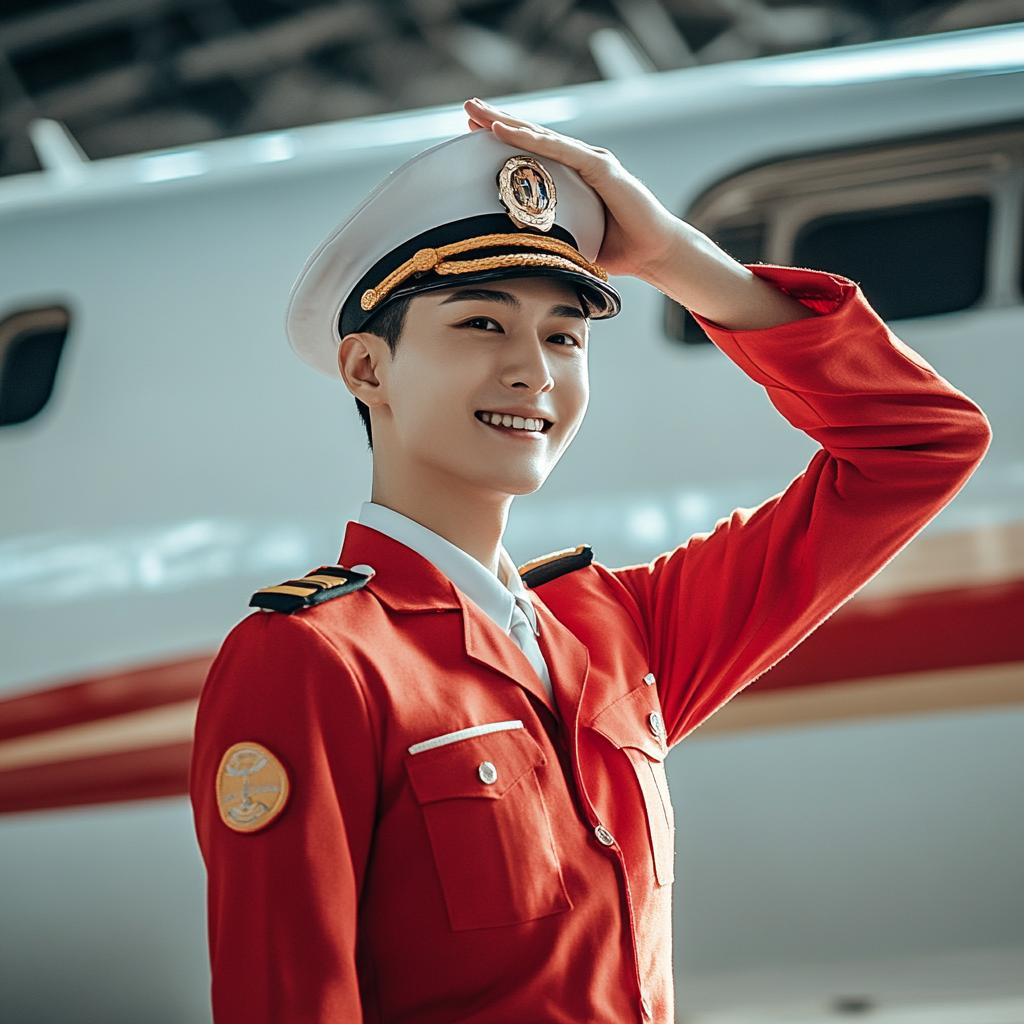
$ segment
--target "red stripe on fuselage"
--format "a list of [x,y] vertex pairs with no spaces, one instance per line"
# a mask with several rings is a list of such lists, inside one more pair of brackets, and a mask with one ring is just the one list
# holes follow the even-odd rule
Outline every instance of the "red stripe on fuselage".
[[854,600],[842,608],[777,665],[754,683],[751,691],[823,684],[916,672],[1024,661],[1024,580],[1009,583],[872,600]]
[[212,654],[90,679],[19,696],[0,702],[0,740],[47,731],[198,697],[213,659]]
[[172,745],[123,752],[82,759],[32,766],[0,772],[0,813],[7,813],[181,795],[188,792],[188,771],[192,743],[181,743]]

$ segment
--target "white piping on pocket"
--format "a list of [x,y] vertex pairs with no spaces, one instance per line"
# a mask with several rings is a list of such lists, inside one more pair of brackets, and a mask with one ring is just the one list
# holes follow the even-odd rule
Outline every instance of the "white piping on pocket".
[[475,726],[433,738],[413,745],[408,749],[410,754],[415,755],[439,747],[467,739],[498,732],[520,729],[524,728],[522,721],[516,720]]

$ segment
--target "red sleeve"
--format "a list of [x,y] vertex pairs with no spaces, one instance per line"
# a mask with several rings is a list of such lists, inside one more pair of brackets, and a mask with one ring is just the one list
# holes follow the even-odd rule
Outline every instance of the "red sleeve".
[[822,446],[803,473],[782,493],[753,510],[737,510],[713,530],[647,565],[613,573],[636,601],[649,638],[652,669],[657,677],[670,740],[675,743],[789,651],[887,563],[961,488],[987,449],[990,431],[983,413],[890,332],[849,280],[812,271],[756,266],[753,271],[821,315],[765,330],[730,332],[704,320],[699,321],[717,346],[766,391],[778,411]]
[[[244,620],[228,638],[211,670],[200,701],[191,774],[191,789],[199,841],[207,868],[213,1014],[216,1024],[268,1021],[285,1024],[331,1021],[359,1022],[363,1019],[356,967],[356,919],[376,811],[378,760],[370,716],[355,678],[333,646],[308,623],[277,613],[257,613]],[[232,831],[221,821],[216,804],[215,779],[221,757],[230,745],[244,740],[264,745],[282,762],[290,780],[289,802],[278,818],[262,830],[246,834]]]

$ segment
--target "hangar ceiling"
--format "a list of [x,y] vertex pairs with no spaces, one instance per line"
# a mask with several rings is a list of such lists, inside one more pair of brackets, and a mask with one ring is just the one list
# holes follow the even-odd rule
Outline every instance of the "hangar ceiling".
[[827,0],[813,4],[790,0],[334,0],[64,0],[5,0],[0,7],[0,175],[39,169],[28,128],[37,117],[63,121],[88,157],[95,158],[187,144],[217,138],[460,100],[470,95],[498,95],[770,54],[1024,19],[1024,0]]

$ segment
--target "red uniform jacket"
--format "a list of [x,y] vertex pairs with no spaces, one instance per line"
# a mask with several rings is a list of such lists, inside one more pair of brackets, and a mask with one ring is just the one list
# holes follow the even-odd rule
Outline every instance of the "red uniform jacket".
[[[985,451],[990,431],[980,410],[888,332],[849,281],[807,271],[755,268],[756,272],[814,308],[821,316],[766,330],[735,333],[705,325],[718,346],[767,392],[780,413],[823,446],[788,490],[754,510],[742,510],[649,565],[612,571],[596,564],[562,576],[534,591],[557,707],[551,710],[534,671],[514,643],[424,558],[372,529],[350,524],[340,564],[370,564],[377,572],[366,588],[294,614],[252,614],[227,638],[203,692],[196,731],[192,787],[199,839],[208,869],[214,1016],[218,1024],[341,1024],[345,1022],[672,1022],[670,941],[673,826],[663,764],[668,749],[787,652],[881,568],[957,492]],[[262,743],[283,762],[292,784],[288,808],[263,831],[239,835],[219,821],[214,788],[219,759],[240,740]],[[484,734],[410,755],[411,746],[470,726],[522,721],[523,728]],[[496,766],[497,781],[486,785],[478,769],[485,760]]]

